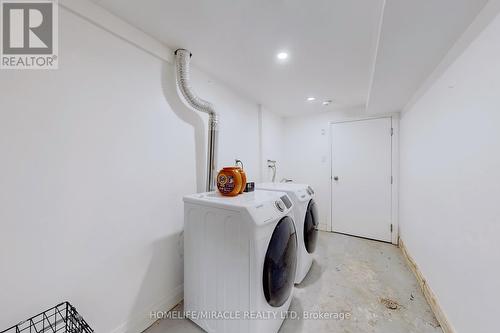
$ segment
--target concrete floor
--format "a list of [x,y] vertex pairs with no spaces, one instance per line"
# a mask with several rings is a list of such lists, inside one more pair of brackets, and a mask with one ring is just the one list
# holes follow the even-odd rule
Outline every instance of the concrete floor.
[[[316,257],[311,270],[302,283],[296,287],[290,310],[296,311],[301,314],[305,311],[319,311],[333,313],[347,313],[351,316],[345,320],[333,319],[327,320],[323,319],[317,320],[305,319],[285,320],[280,330],[281,333],[320,332],[366,333],[370,332],[397,333],[437,333],[442,331],[423,295],[414,276],[408,267],[399,249],[393,245],[331,233],[320,233]],[[161,320],[144,332],[149,333],[161,333],[180,332],[187,333],[204,332],[189,320]],[[182,303],[175,309],[182,310]]]

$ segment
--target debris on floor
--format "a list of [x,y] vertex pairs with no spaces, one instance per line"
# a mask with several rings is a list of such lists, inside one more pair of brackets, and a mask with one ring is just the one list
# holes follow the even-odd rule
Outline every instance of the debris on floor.
[[428,323],[432,326],[432,327],[437,328],[441,327],[440,323],[436,320],[433,322]]
[[380,301],[381,303],[385,305],[385,307],[391,310],[398,310],[401,306],[399,303],[393,300],[386,298],[382,298]]

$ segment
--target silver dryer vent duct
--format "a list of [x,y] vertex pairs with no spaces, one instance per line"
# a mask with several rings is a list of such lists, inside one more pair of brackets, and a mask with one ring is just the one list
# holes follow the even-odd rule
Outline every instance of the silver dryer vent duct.
[[218,145],[218,116],[213,105],[209,102],[202,99],[195,94],[192,89],[190,79],[190,67],[189,65],[192,54],[187,50],[183,49],[177,49],[175,52],[176,75],[177,85],[187,104],[196,110],[209,114],[208,131],[207,169],[206,188],[207,191],[211,191],[215,190],[215,176],[217,172],[217,165],[216,165]]

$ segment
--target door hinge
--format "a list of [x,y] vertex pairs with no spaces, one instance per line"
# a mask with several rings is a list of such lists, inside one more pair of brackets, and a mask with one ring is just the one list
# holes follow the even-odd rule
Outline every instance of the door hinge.
[[390,228],[391,234],[393,231],[393,223],[392,225],[391,223]]
[[392,137],[394,134],[394,130],[391,126],[391,130],[390,133]]
[[393,176],[391,176],[391,184],[393,184]]

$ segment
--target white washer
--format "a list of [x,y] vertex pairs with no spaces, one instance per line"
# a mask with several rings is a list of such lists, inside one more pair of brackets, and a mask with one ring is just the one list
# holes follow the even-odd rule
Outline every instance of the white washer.
[[292,200],[293,204],[294,219],[296,226],[298,243],[297,256],[297,270],[295,280],[296,285],[301,283],[310,269],[313,259],[313,255],[317,242],[319,222],[316,204],[314,200],[314,191],[309,185],[292,183],[261,183],[256,186],[257,189],[272,191],[279,191],[287,193]]
[[219,193],[213,192],[184,196],[185,223],[184,236],[184,308],[188,317],[207,332],[270,333],[278,332],[291,302],[296,266],[297,238],[292,213],[293,204],[285,192],[256,191],[233,197],[223,197]]

